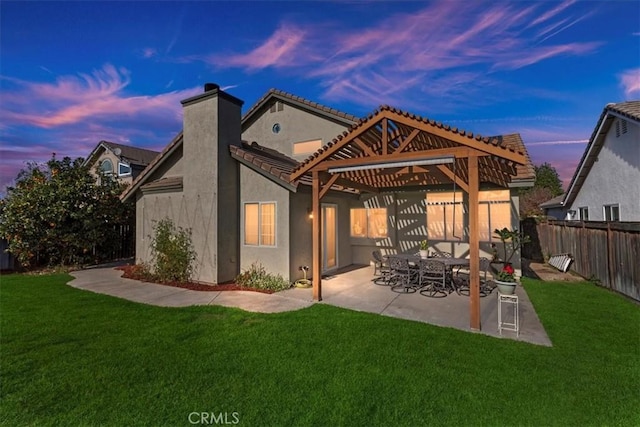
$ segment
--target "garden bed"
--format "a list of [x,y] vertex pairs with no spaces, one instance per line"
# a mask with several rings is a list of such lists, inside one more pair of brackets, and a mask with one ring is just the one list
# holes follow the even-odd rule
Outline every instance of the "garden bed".
[[138,265],[126,265],[115,268],[124,272],[122,277],[135,280],[146,282],[198,291],[212,292],[227,291],[250,291],[270,294],[274,293],[274,291],[241,286],[235,283],[230,282],[214,285],[210,285],[192,282],[177,282],[173,281],[167,282],[160,282],[149,279]]

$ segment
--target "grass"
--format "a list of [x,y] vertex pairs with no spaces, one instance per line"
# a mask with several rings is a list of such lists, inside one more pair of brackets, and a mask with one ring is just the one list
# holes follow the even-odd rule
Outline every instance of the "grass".
[[[143,305],[67,287],[68,275],[28,276],[3,276],[0,287],[1,393],[0,423],[4,425],[190,425],[189,413],[227,414],[226,421],[240,425],[593,425],[640,426],[640,309],[635,303],[587,283],[572,284],[525,281],[525,286],[555,347],[550,348],[317,304],[300,311],[276,314],[257,314],[221,307],[162,308]],[[215,424],[210,414],[206,423]]]

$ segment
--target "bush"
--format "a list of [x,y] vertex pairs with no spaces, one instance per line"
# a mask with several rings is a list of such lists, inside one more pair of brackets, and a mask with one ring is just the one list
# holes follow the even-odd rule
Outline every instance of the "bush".
[[154,228],[154,235],[151,243],[153,272],[156,278],[162,282],[166,282],[175,281],[181,283],[187,283],[191,278],[194,271],[194,262],[196,258],[196,254],[191,239],[191,230],[175,226],[170,218],[166,218],[158,221]]
[[278,291],[287,289],[291,287],[291,284],[280,275],[275,275],[267,272],[262,264],[253,263],[249,269],[243,272],[236,277],[236,283],[240,286],[264,290]]

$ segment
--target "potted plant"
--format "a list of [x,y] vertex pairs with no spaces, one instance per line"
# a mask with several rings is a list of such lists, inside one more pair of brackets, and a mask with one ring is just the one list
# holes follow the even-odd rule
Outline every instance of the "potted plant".
[[428,258],[428,240],[425,239],[420,242],[420,250],[419,248],[420,257],[424,259]]
[[517,284],[515,276],[515,271],[511,264],[507,263],[497,275],[495,279],[496,284],[500,293],[510,295],[514,293]]
[[497,273],[495,281],[499,289],[502,294],[514,294],[517,283],[515,276],[515,270],[511,264],[511,260],[517,251],[521,248],[523,244],[527,243],[531,240],[528,236],[516,229],[511,229],[506,228],[494,230],[494,233],[498,236],[502,243],[503,249],[503,258],[499,259],[497,248],[493,247],[493,262],[502,263],[502,269]]

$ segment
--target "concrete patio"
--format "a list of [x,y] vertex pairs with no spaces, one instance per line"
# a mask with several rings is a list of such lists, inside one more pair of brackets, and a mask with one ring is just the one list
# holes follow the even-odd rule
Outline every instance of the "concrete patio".
[[[273,294],[245,291],[197,291],[121,278],[123,271],[114,269],[114,265],[96,267],[73,272],[75,279],[69,282],[70,286],[146,304],[170,307],[181,307],[193,305],[218,305],[243,309],[248,311],[270,313],[303,309],[313,304],[312,288],[294,288]],[[469,317],[469,297],[453,293],[441,298],[430,298],[417,293],[407,294],[394,292],[387,286],[376,285],[372,282],[373,266],[353,266],[322,280],[323,303],[348,309],[432,324],[471,332]],[[518,286],[516,293],[519,298],[520,334],[509,331],[498,332],[497,318],[498,312],[497,291],[480,299],[481,329],[478,333],[547,346],[552,345],[524,289]]]
[[[430,298],[422,295],[418,292],[409,294],[393,292],[388,286],[375,285],[372,281],[374,267],[365,266],[322,279],[322,303],[333,305],[349,309],[422,322],[445,327],[449,327],[471,332],[469,314],[469,297],[452,293],[442,298]],[[515,332],[505,331],[500,335],[498,331],[498,311],[497,290],[480,300],[481,322],[481,333],[492,336],[507,338],[547,346],[552,345],[524,289],[520,285],[516,291],[519,301],[520,333],[517,337]],[[312,288],[293,288],[277,294],[305,301],[312,301]]]

